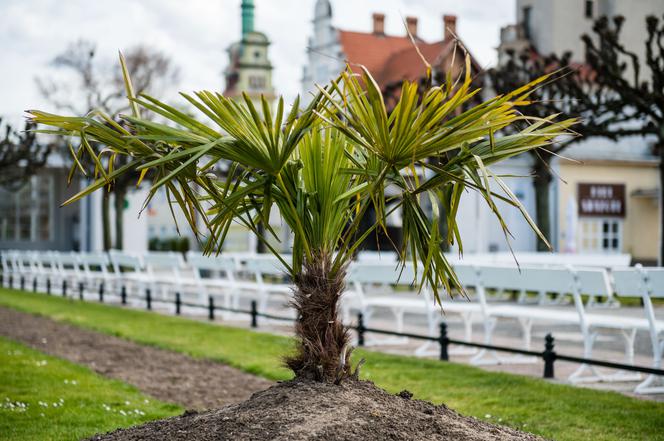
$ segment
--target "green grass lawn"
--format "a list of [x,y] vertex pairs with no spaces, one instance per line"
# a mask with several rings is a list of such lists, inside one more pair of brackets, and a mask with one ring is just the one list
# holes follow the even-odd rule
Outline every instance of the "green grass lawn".
[[[364,377],[393,393],[408,388],[418,398],[438,403],[442,402],[464,414],[519,428],[551,438],[562,440],[649,440],[664,439],[664,403],[633,399],[616,393],[591,390],[550,383],[539,379],[501,373],[491,373],[469,366],[358,350],[354,358],[364,357],[367,361],[362,371]],[[45,315],[77,325],[116,335],[139,342],[225,362],[244,370],[272,379],[287,379],[291,374],[280,365],[280,358],[292,348],[292,340],[284,337],[140,311],[15,291],[0,290],[0,304],[21,310]]]
[[0,440],[76,440],[99,433],[181,413],[182,409],[175,405],[163,403],[143,394],[133,387],[118,381],[106,379],[83,367],[42,353],[0,337]]

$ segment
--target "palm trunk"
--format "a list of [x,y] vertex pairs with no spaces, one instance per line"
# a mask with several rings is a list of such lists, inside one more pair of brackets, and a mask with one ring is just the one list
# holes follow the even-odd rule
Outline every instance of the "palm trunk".
[[101,217],[102,219],[102,228],[103,246],[105,251],[112,249],[112,244],[110,224],[110,194],[109,190],[105,188],[102,191]]
[[[536,205],[536,223],[543,235],[551,242],[550,207],[550,194],[549,189],[552,179],[552,175],[548,164],[543,163],[541,160],[535,164],[534,169],[535,176],[534,181]],[[537,251],[549,251],[549,249],[543,241],[537,238]]]
[[296,377],[311,379],[319,381],[337,383],[350,375],[350,352],[348,331],[338,318],[338,303],[345,286],[345,270],[330,277],[331,262],[329,256],[319,256],[310,264],[305,264],[303,271],[294,281],[296,287],[292,303],[298,314],[295,331],[298,341],[296,354],[286,359],[287,366],[294,371]]
[[119,250],[123,250],[123,220],[124,202],[126,194],[126,190],[115,187],[115,198],[114,202],[115,212],[115,249]]

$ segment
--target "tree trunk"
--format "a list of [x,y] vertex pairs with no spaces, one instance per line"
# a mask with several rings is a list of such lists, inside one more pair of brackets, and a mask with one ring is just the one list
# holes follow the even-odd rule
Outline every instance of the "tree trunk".
[[[536,205],[536,223],[543,235],[551,243],[550,202],[550,198],[549,187],[552,180],[552,176],[549,164],[537,158],[534,168],[534,182]],[[548,247],[541,239],[537,238],[537,251],[549,251]]]
[[101,210],[102,226],[103,246],[105,251],[112,249],[112,244],[110,224],[110,192],[106,187],[102,191],[102,199]]
[[658,262],[658,266],[664,265],[664,124],[660,128],[659,141],[658,143],[659,161],[660,193],[659,198],[659,233],[660,237]]
[[[265,253],[267,252],[267,248],[264,242],[264,241],[259,239],[256,243],[256,247],[255,252],[260,254]],[[265,227],[263,223],[259,222],[256,226],[257,231],[260,236],[265,237]]]
[[114,203],[115,211],[115,249],[119,250],[123,250],[123,221],[124,203],[126,194],[126,190],[122,188],[115,187],[115,199]]
[[349,336],[348,331],[338,318],[338,303],[345,286],[345,269],[330,278],[331,259],[327,256],[318,256],[312,264],[305,264],[303,271],[294,281],[296,287],[292,304],[298,315],[294,331],[298,340],[296,354],[286,359],[287,366],[294,371],[296,377],[305,378],[321,381],[338,383],[351,374]]

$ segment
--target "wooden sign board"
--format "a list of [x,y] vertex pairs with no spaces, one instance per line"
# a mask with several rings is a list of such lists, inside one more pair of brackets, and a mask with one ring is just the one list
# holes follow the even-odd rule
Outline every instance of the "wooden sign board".
[[609,217],[625,217],[626,212],[625,201],[625,184],[597,183],[578,183],[578,212],[579,216]]

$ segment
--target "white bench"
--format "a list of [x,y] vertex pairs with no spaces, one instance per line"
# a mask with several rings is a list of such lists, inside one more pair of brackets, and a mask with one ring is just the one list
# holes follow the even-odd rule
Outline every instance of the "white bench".
[[114,279],[108,270],[111,264],[108,255],[103,252],[98,252],[88,253],[78,253],[82,269],[82,275],[86,293],[93,295],[98,294],[102,288],[105,294],[114,294],[115,290]]
[[[197,296],[201,305],[208,301],[208,296],[212,296],[215,298],[221,297],[224,307],[231,308],[239,308],[239,300],[241,293],[249,289],[253,289],[253,285],[248,284],[246,285],[236,279],[236,273],[239,268],[239,263],[235,256],[231,256],[223,254],[207,256],[197,252],[191,251],[186,254],[188,264],[194,269],[195,289],[199,291]],[[222,314],[225,318],[231,316],[227,311]]]
[[[606,271],[599,268],[584,268],[576,269],[568,268],[522,267],[520,272],[494,266],[483,266],[478,268],[480,286],[477,291],[479,301],[485,305],[485,342],[491,344],[495,327],[498,320],[507,318],[516,319],[521,326],[525,349],[530,349],[533,324],[562,323],[578,325],[583,338],[584,358],[591,358],[594,344],[599,334],[608,330],[619,333],[623,337],[625,346],[625,362],[632,365],[634,361],[634,342],[636,330],[648,328],[646,319],[625,317],[614,314],[587,313],[582,298],[582,293],[587,292],[602,296],[610,296],[610,288]],[[548,306],[526,306],[518,304],[505,304],[487,303],[483,284],[491,286],[504,284],[507,277],[518,279],[521,287],[528,290],[544,287],[547,292],[554,292],[561,296],[571,295],[575,310],[565,310]],[[568,378],[573,382],[633,380],[639,376],[619,371],[610,375],[600,374],[597,369],[588,365],[582,365]],[[471,361],[477,364],[506,362],[506,358],[500,358],[495,352],[483,351]],[[486,359],[487,354],[491,355],[491,359]],[[590,375],[584,375],[590,369]]]
[[[653,359],[653,367],[661,370],[662,362],[662,354],[664,350],[664,321],[656,319],[652,302],[652,298],[664,298],[664,268],[643,268],[639,266],[633,268],[616,269],[612,271],[616,293],[620,297],[629,297],[640,298],[643,304],[644,318],[614,317],[615,323],[630,323],[637,329],[647,331],[650,336]],[[646,379],[635,388],[635,393],[664,393],[664,385],[662,379],[650,374]],[[659,380],[661,386],[653,386]]]
[[[285,281],[286,274],[285,269],[281,261],[276,256],[257,254],[246,258],[242,266],[242,271],[244,278],[239,280],[240,284],[244,292],[249,291],[253,291],[254,295],[258,302],[258,310],[261,312],[267,312],[268,304],[276,302],[281,308],[287,308],[293,293],[293,285],[289,281]],[[280,256],[287,262],[291,260],[292,256],[284,254]],[[292,310],[289,310],[292,315]]]

